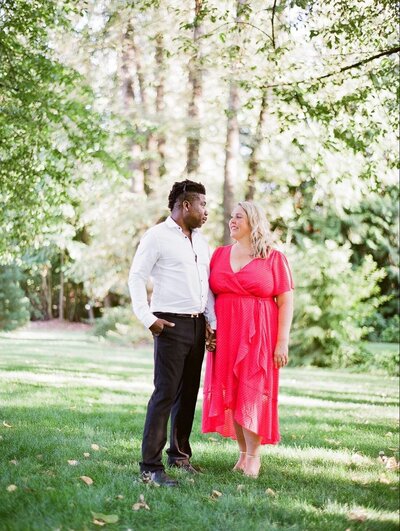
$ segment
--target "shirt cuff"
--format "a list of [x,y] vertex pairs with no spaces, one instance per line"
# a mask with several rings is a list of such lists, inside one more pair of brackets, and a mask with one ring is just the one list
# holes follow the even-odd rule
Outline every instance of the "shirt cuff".
[[150,315],[145,317],[142,321],[145,327],[149,329],[156,321],[158,319],[155,315],[151,314]]
[[214,318],[214,320],[207,321],[210,326],[213,330],[216,330],[217,328],[217,322]]

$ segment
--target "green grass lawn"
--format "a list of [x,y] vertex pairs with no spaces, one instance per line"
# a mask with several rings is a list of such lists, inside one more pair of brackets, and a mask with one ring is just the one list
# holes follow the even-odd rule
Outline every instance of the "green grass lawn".
[[[286,368],[281,373],[280,413],[282,440],[279,446],[263,448],[262,472],[257,481],[230,470],[236,461],[236,443],[213,434],[200,434],[201,399],[198,405],[192,440],[193,462],[202,467],[204,474],[192,478],[179,471],[170,472],[182,482],[177,490],[142,484],[138,479],[141,437],[146,405],[152,389],[152,347],[148,346],[132,348],[105,343],[82,333],[27,329],[0,336],[0,530],[99,530],[92,513],[116,515],[118,523],[106,523],[106,529],[123,530],[314,530],[398,530],[398,481],[394,458],[398,460],[398,383],[396,378],[327,370]],[[149,508],[131,509],[142,495]],[[94,483],[88,486],[80,476],[90,477]]]

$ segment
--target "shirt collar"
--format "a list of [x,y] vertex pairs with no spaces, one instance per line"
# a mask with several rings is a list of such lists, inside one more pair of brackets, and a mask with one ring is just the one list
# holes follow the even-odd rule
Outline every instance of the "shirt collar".
[[[171,216],[168,216],[166,220],[165,221],[166,225],[170,228],[174,228],[179,230],[179,231],[183,232],[181,227],[173,220]],[[199,229],[197,228],[193,229],[192,228],[192,233],[194,233],[198,232]]]

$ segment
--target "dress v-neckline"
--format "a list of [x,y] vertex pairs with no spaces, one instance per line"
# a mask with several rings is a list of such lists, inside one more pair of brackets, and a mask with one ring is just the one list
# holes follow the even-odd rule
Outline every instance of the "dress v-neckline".
[[231,254],[233,246],[232,244],[229,250],[228,257],[229,266],[231,270],[232,273],[236,275],[237,274],[239,273],[250,264],[256,260],[258,258],[253,258],[237,271],[234,270],[231,263]]

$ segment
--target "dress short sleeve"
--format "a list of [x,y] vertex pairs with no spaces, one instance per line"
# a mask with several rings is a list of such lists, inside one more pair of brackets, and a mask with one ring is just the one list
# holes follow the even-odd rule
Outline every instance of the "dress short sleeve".
[[274,279],[274,291],[273,296],[276,296],[294,289],[294,284],[290,267],[287,259],[285,255],[279,251],[275,250],[272,262],[272,271]]

